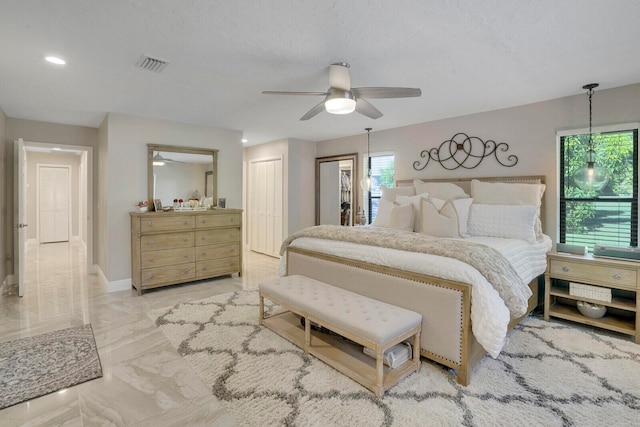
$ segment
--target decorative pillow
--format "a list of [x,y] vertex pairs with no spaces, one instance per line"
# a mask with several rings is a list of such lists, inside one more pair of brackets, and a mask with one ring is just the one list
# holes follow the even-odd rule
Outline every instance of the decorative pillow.
[[462,188],[454,184],[445,182],[424,182],[418,179],[413,181],[415,190],[415,194],[428,193],[432,196],[438,198],[445,200],[460,198],[468,198],[469,196]]
[[439,237],[464,237],[467,227],[466,222],[472,199],[468,198],[464,199],[456,199],[447,201],[442,204],[440,209],[438,209],[440,199],[434,198],[430,198],[427,200],[422,200],[422,232],[429,235]]
[[372,226],[378,227],[400,229],[402,230],[413,231],[413,207],[411,204],[401,205],[396,204],[388,200],[380,199],[379,202],[376,216],[372,224]]
[[409,204],[407,205],[396,205],[391,209],[391,213],[389,225],[388,229],[389,228],[408,231],[413,231],[414,225],[414,210],[413,205]]
[[379,201],[378,206],[377,212],[375,218],[372,223],[372,226],[381,227],[389,227],[391,216],[391,210],[394,206],[394,202],[386,199],[381,198]]
[[413,231],[418,232],[422,232],[421,209],[421,200],[429,197],[429,193],[424,193],[413,196],[408,196],[400,195],[396,196],[395,202],[402,205],[406,205],[409,204],[413,206],[413,216],[414,220]]
[[542,184],[512,183],[506,183],[484,182],[477,180],[471,180],[471,196],[477,204],[505,205],[527,205],[540,206],[541,202],[546,186]]
[[473,203],[470,209],[468,223],[468,233],[475,236],[501,237],[506,238],[520,239],[532,242],[536,241],[535,225],[538,214],[538,207],[529,205],[501,205],[479,204]]
[[391,188],[381,184],[381,199],[389,200],[393,203],[398,195],[410,196],[414,196],[416,194],[415,190],[413,186],[395,187]]

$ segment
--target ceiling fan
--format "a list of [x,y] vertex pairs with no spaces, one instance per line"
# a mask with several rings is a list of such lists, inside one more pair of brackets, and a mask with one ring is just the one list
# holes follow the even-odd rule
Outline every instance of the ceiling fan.
[[417,88],[389,87],[367,87],[351,88],[349,69],[349,63],[342,62],[329,65],[329,78],[330,88],[325,92],[302,92],[280,91],[263,91],[262,94],[289,95],[302,95],[325,96],[324,100],[319,103],[302,116],[299,120],[307,120],[317,115],[323,110],[333,114],[347,114],[355,111],[373,119],[381,118],[383,114],[363,98],[394,98],[417,97],[421,96],[421,90]]
[[164,157],[159,153],[161,152],[155,152],[157,153],[153,155],[153,165],[156,166],[162,166],[166,163],[164,162],[171,163],[184,163],[184,162],[176,160],[171,159],[166,157]]

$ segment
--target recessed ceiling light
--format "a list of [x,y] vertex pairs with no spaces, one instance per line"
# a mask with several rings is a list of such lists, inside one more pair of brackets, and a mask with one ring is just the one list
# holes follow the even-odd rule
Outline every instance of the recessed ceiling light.
[[67,62],[58,57],[52,56],[48,56],[44,59],[51,63],[59,65],[65,65],[66,63]]
[[248,141],[248,140],[244,138],[240,141],[243,143],[247,143]]

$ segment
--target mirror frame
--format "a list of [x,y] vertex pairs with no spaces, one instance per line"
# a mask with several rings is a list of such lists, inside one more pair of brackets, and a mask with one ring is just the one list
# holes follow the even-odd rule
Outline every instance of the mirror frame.
[[316,225],[320,225],[320,164],[327,162],[341,161],[348,160],[352,160],[353,164],[352,189],[352,205],[350,211],[350,222],[351,226],[356,225],[355,221],[357,210],[357,204],[360,199],[358,180],[359,175],[358,154],[355,153],[330,156],[316,158],[315,185],[315,199],[316,217],[315,219]]
[[[213,189],[211,197],[213,197],[213,206],[217,206],[217,160],[219,150],[168,145],[153,144],[147,143],[148,159],[147,163],[148,175],[148,199],[150,206],[149,210],[154,210],[153,201],[153,158],[154,152],[161,151],[166,152],[183,153],[209,155],[212,156],[212,171]],[[206,172],[205,174],[205,183],[206,181]]]

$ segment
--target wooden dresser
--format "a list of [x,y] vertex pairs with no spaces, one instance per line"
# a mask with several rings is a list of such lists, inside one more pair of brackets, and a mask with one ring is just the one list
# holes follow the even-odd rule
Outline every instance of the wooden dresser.
[[186,212],[164,212],[130,213],[131,221],[131,240],[132,284],[140,296],[143,290],[235,273],[242,276],[242,252],[241,247],[242,225],[242,210],[232,209],[211,209],[213,210]]

